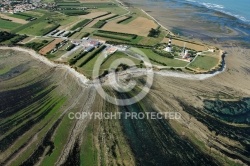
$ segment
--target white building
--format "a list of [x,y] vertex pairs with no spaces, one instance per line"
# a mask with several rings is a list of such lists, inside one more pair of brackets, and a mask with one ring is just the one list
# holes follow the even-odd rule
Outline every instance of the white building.
[[164,50],[168,52],[171,52],[172,50],[171,39],[169,39],[169,41],[168,45]]

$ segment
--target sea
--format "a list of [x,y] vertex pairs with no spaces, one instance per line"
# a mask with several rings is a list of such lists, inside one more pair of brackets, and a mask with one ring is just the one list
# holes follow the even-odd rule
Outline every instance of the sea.
[[176,34],[190,38],[200,39],[203,41],[207,41],[222,44],[229,47],[233,44],[238,46],[242,46],[250,48],[250,0],[125,0],[123,1],[128,2],[142,8],[160,22],[166,27]]
[[211,9],[219,11],[224,13],[235,17],[245,22],[250,23],[250,1],[248,0],[185,0],[189,3],[195,5],[203,6],[208,8]]

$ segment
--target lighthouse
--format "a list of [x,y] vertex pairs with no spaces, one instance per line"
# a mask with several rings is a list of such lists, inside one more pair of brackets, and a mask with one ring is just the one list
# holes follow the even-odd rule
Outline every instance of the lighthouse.
[[172,42],[170,38],[168,44],[168,45],[164,50],[168,52],[171,52],[172,50],[171,42]]

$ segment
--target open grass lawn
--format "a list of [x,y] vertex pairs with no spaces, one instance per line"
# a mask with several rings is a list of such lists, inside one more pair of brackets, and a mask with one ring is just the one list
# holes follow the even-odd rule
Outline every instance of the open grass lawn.
[[[158,61],[158,62],[165,63],[167,66],[172,67],[183,67],[187,65],[189,63],[184,61],[183,61],[169,58],[161,56],[155,53],[150,49],[140,48],[133,48],[135,47],[131,48],[131,50],[138,53],[138,54],[142,54],[143,52],[155,65],[154,61],[152,61],[154,60]],[[151,60],[152,58],[153,60],[152,60]]]
[[21,26],[23,24],[16,23],[14,22],[1,19],[0,20],[0,30],[7,30],[8,31],[16,28],[17,27]]
[[218,58],[206,55],[201,55],[197,57],[188,67],[195,69],[202,70],[209,70],[214,67],[219,63],[219,59]]

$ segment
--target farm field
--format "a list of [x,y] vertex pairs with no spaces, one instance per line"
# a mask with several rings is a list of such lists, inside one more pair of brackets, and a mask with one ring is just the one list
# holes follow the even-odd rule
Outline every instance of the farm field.
[[142,37],[140,41],[139,40],[138,44],[145,45],[150,45],[152,46],[157,44],[161,42],[165,36],[165,34],[164,30],[160,29],[161,32],[160,33],[158,37],[157,38],[153,37]]
[[77,32],[73,34],[70,38],[71,39],[82,39],[84,37],[88,37],[90,33],[82,31],[78,32]]
[[57,27],[59,26],[57,25],[52,23],[52,24],[49,23],[44,20],[44,21],[34,24],[31,24],[33,25],[27,27],[17,33],[23,34],[27,34],[37,36],[42,36],[48,33]]
[[135,15],[134,18],[132,15],[131,17],[127,17],[127,19],[119,23],[122,24],[127,24],[131,22],[136,19]]
[[12,17],[12,15],[1,14],[0,12],[0,18],[7,19],[8,19],[15,23],[24,24],[28,23],[28,21],[18,18]]
[[97,31],[92,35],[97,36],[98,36],[110,39],[114,39],[123,41],[130,42],[138,37],[137,36],[137,35],[132,34],[120,33],[109,31],[97,30],[99,31]]
[[21,26],[22,24],[17,23],[10,21],[4,20],[0,18],[0,30],[4,30],[9,31],[16,28],[17,27]]
[[[190,49],[192,49],[198,51],[203,51],[207,50],[207,46],[197,43],[199,44],[196,44],[180,40],[174,38],[173,40],[172,38],[172,44],[175,45],[180,46],[178,47],[183,47],[185,43],[185,46]],[[170,38],[165,38],[161,41],[164,43],[168,43],[169,39]]]
[[104,15],[108,13],[109,12],[103,11],[100,11],[96,12],[92,12],[86,15],[80,16],[82,18],[91,19]]
[[95,11],[107,11],[115,14],[122,15],[128,13],[128,11],[124,9],[117,6],[111,6],[113,7],[100,8],[92,10]]
[[90,19],[86,19],[84,20],[83,20],[74,25],[71,29],[72,30],[76,30],[78,28],[83,28],[85,25],[91,21]]
[[129,33],[136,34],[142,36],[147,36],[152,28],[156,29],[158,25],[153,21],[149,19],[142,17],[137,17],[136,19],[132,21],[127,24],[118,24],[114,22],[108,22],[107,25],[106,23],[102,29],[103,30],[119,32],[125,33]]
[[[102,54],[99,54],[97,55],[84,65],[83,66],[78,68],[78,70],[84,73],[84,75],[85,75],[89,78],[93,77],[92,76],[94,65],[98,57],[98,56],[102,56]],[[84,55],[87,57],[83,59],[85,59],[88,57],[86,56],[91,54],[86,54],[88,55]],[[81,62],[83,62],[82,60]]]
[[43,48],[39,51],[40,54],[45,55],[53,49],[55,48],[56,44],[61,43],[59,42],[63,41],[63,39],[55,39],[55,40]]
[[103,27],[106,23],[105,21],[99,20],[91,27],[94,28],[99,28]]
[[34,17],[38,17],[38,18],[43,16],[45,14],[49,12],[46,10],[41,9],[37,9],[35,10],[29,11],[25,11],[24,14],[27,15]]
[[59,11],[62,13],[68,16],[74,16],[85,15],[89,13],[89,12],[81,10],[68,9],[66,10]]
[[101,20],[106,20],[119,16],[116,14],[112,14],[111,12],[111,14],[104,16],[100,18],[97,18]]
[[21,35],[15,35],[14,37],[10,39],[3,42],[2,43],[2,44],[11,45],[16,44],[25,39],[27,36]]
[[[161,56],[153,52],[151,49],[139,48],[132,47],[131,50],[140,54],[143,53],[152,61],[152,63],[156,64],[155,61],[162,62],[160,63],[165,63],[167,66],[172,67],[183,67],[187,65],[189,63],[184,61],[183,61],[169,58]],[[161,65],[159,64],[159,66],[163,66]]]
[[25,20],[31,17],[27,15],[27,17],[24,13],[23,15],[15,13],[16,14],[7,14],[5,15],[9,15],[7,16],[15,18]]
[[118,23],[118,22],[123,20],[127,18],[127,16],[123,16],[115,18],[108,22],[114,22]]

